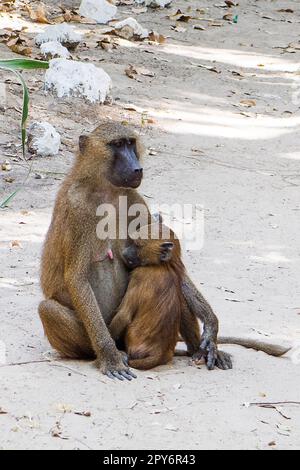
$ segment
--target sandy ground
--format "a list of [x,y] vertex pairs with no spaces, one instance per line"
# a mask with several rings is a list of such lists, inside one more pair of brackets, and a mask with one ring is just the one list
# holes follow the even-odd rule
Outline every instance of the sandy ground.
[[[27,363],[1,367],[0,418],[0,449],[295,449],[300,447],[300,405],[284,405],[280,410],[242,406],[248,402],[299,401],[299,364],[287,358],[277,359],[238,347],[225,347],[234,355],[234,371],[210,371],[189,366],[187,358],[177,358],[172,365],[139,374],[135,383],[113,382],[103,376],[90,363],[70,362],[34,363],[49,357],[50,347],[44,337],[37,313],[37,305],[41,298],[39,283],[39,262],[42,243],[50,220],[54,198],[64,174],[72,163],[72,155],[81,131],[95,128],[99,115],[141,124],[141,113],[122,109],[123,103],[132,103],[148,113],[153,122],[140,128],[147,147],[156,151],[145,160],[145,180],[141,189],[151,203],[172,202],[202,204],[205,212],[205,243],[202,251],[186,253],[186,263],[191,275],[218,312],[222,333],[268,335],[296,340],[300,338],[299,242],[300,128],[299,99],[299,49],[291,53],[281,48],[299,40],[300,7],[297,1],[240,0],[233,13],[239,15],[237,25],[221,20],[227,10],[214,6],[212,1],[175,1],[172,10],[180,7],[186,12],[188,6],[207,9],[200,16],[214,19],[221,27],[203,20],[184,23],[185,32],[174,31],[166,9],[135,15],[140,23],[169,37],[164,45],[158,46],[122,41],[118,48],[109,53],[95,47],[100,27],[75,25],[88,34],[85,47],[81,46],[75,56],[103,67],[112,76],[114,104],[110,106],[89,106],[80,100],[62,101],[43,93],[43,72],[24,73],[31,89],[31,119],[45,119],[56,126],[64,138],[59,157],[34,160],[30,175],[23,189],[7,209],[0,212],[0,283],[1,339],[6,345],[8,363]],[[0,171],[0,200],[19,186],[28,172],[25,166],[9,155],[20,155],[19,128],[21,89],[15,78],[1,72],[0,83],[6,81],[7,99],[1,112],[0,161],[10,159],[13,168],[9,175],[16,180],[12,183],[4,182],[8,174]],[[155,73],[155,78],[143,77],[139,83],[127,77],[123,71],[129,63],[146,67]],[[27,21],[29,38],[44,27]],[[131,13],[131,5],[118,8],[121,19]],[[256,107],[245,108],[239,102],[246,99],[256,100]],[[13,57],[8,49],[1,44],[0,57]],[[192,29],[199,21],[206,27],[205,31]],[[0,16],[1,29],[7,24],[7,17]],[[199,64],[215,68],[219,73],[194,65]],[[11,248],[11,240],[18,240],[19,246]],[[293,8],[294,14],[278,10]],[[89,412],[90,416],[75,414]]]

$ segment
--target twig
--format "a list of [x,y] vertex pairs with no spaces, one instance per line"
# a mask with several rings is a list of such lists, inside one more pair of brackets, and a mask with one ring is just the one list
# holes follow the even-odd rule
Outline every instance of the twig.
[[268,402],[254,403],[250,403],[250,406],[275,406],[290,405],[300,405],[300,402],[290,401],[285,401],[281,402]]
[[26,365],[42,363],[47,363],[51,365],[51,366],[64,368],[74,373],[82,376],[87,377],[87,375],[80,372],[70,367],[63,364],[58,364],[56,360],[55,363],[53,360],[49,359],[45,359],[43,360],[27,361],[14,363],[4,364],[0,366],[1,368],[5,367],[9,367]]
[[76,374],[80,375],[84,377],[87,377],[87,375],[76,370],[68,366],[61,364],[54,363],[53,361],[49,361],[51,366],[64,368],[71,371],[72,372]]
[[29,364],[44,363],[48,363],[53,362],[49,359],[46,359],[42,360],[28,361],[5,364],[0,365],[1,368],[7,367],[20,366]]

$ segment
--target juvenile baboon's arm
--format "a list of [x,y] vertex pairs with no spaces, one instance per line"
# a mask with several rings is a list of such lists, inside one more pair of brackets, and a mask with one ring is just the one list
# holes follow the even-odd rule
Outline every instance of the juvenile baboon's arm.
[[109,330],[113,339],[117,340],[122,337],[123,334],[132,321],[134,317],[137,310],[137,302],[139,298],[138,295],[137,289],[129,288],[121,304],[117,314],[114,317],[111,323],[110,322]]
[[217,342],[218,336],[219,324],[218,320],[211,307],[187,275],[186,275],[183,282],[182,291],[186,301],[187,305],[191,312],[203,322],[203,331],[199,351],[193,355],[193,359],[198,360],[202,357],[204,357],[206,361],[208,369],[213,370],[216,366],[224,370],[232,368],[232,363],[231,356],[228,354],[218,350]]
[[199,351],[201,340],[199,323],[197,317],[192,313],[187,304],[184,300],[182,307],[180,329],[180,333],[184,342],[186,343],[187,347],[187,352],[189,356],[194,356],[192,355]]
[[203,323],[204,328],[202,336],[202,340],[206,339],[208,341],[215,343],[217,343],[217,339],[219,328],[219,324],[218,319],[209,304],[188,276],[189,275],[185,275],[182,288],[183,294],[185,298],[187,304],[192,313],[198,317]]

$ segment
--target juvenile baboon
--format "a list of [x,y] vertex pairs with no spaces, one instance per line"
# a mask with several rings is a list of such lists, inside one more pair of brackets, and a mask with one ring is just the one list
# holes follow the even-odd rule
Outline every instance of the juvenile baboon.
[[[119,310],[109,328],[112,336],[116,341],[123,337],[126,353],[128,354],[129,366],[144,370],[168,363],[172,360],[178,339],[184,302],[182,291],[182,285],[185,269],[181,259],[181,252],[180,243],[172,230],[160,224],[142,227],[138,234],[133,234],[133,241],[123,252],[123,259],[130,269],[134,269],[130,277],[128,288]],[[197,338],[197,351],[200,346],[200,333],[199,326],[196,321],[194,334]]]
[[[144,205],[147,214],[141,222],[141,226],[151,223],[151,217],[144,200],[136,191],[142,180],[143,172],[140,162],[142,147],[135,133],[129,127],[110,121],[105,121],[90,134],[79,138],[79,150],[73,167],[63,183],[57,197],[51,224],[47,235],[42,257],[41,272],[41,283],[45,299],[39,306],[39,313],[47,337],[51,345],[64,356],[72,358],[96,358],[97,364],[101,371],[111,377],[130,380],[132,376],[124,361],[124,357],[117,348],[107,328],[116,312],[125,294],[128,283],[129,273],[121,255],[126,245],[127,240],[120,237],[102,239],[97,236],[96,229],[98,223],[97,208],[102,204],[111,204],[115,209],[116,220],[119,219],[119,197],[123,196],[127,198],[128,207],[137,204]],[[183,293],[188,304],[186,317],[197,316],[204,324],[200,354],[205,354],[208,368],[212,369],[216,364],[224,368],[231,364],[230,356],[217,350],[218,320],[211,308],[186,275],[183,282]],[[190,351],[197,349],[194,337],[183,317],[182,329]],[[128,224],[132,223],[129,216]]]

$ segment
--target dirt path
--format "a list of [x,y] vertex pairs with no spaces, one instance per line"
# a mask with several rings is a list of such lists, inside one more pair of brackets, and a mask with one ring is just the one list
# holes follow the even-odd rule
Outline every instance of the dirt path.
[[[54,198],[62,178],[72,163],[72,154],[81,131],[95,128],[99,114],[141,124],[141,113],[122,109],[122,103],[132,103],[147,112],[153,123],[140,128],[147,145],[156,150],[145,161],[146,176],[141,191],[152,201],[203,204],[205,213],[205,242],[203,251],[186,253],[186,263],[193,278],[209,299],[220,317],[222,333],[272,335],[300,340],[299,239],[300,82],[299,73],[300,50],[290,53],[281,48],[299,40],[300,7],[297,1],[241,1],[233,13],[239,15],[237,25],[221,19],[228,11],[203,0],[200,7],[208,9],[203,16],[215,19],[216,27],[203,20],[205,31],[193,30],[194,21],[183,23],[186,32],[171,31],[167,10],[150,11],[136,16],[140,23],[169,37],[164,45],[156,46],[122,41],[120,46],[109,53],[95,47],[99,28],[85,25],[76,26],[87,33],[86,45],[75,55],[103,67],[113,77],[115,105],[91,107],[78,100],[60,102],[42,91],[43,72],[26,73],[31,90],[31,119],[44,119],[55,125],[64,138],[59,157],[35,160],[31,175],[22,191],[9,208],[0,212],[0,303],[1,319],[0,340],[6,343],[8,363],[44,360],[50,348],[43,336],[37,313],[37,306],[41,296],[38,277],[40,250],[50,219]],[[299,401],[299,365],[289,359],[276,359],[237,347],[226,347],[234,356],[234,370],[228,372],[200,370],[189,366],[186,358],[177,358],[172,365],[139,375],[134,383],[115,383],[99,375],[91,364],[79,362],[34,363],[0,368],[0,449],[70,449],[207,448],[294,449],[300,446],[300,406],[283,406],[281,415],[277,410],[242,406],[247,402]],[[1,111],[0,163],[17,152],[21,90],[17,84],[7,84],[6,112]],[[0,199],[20,185],[26,174],[26,169],[12,161],[14,183],[5,183],[5,173],[0,171]],[[146,67],[155,73],[155,78],[143,77],[139,83],[127,77],[123,71],[129,63]],[[199,1],[175,1],[173,9],[199,8]],[[129,16],[132,6],[118,8],[121,18]],[[0,57],[7,58],[13,56],[4,45],[0,45]],[[256,106],[246,108],[239,103],[243,100],[255,100]],[[28,34],[33,36],[40,25],[30,22]],[[10,247],[11,240],[18,240],[22,246]],[[1,72],[0,85],[8,77]],[[294,13],[278,12],[292,7]],[[91,412],[91,417],[74,413]],[[6,26],[0,14],[0,28]],[[212,71],[194,64],[212,67]]]

